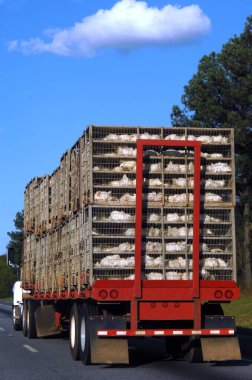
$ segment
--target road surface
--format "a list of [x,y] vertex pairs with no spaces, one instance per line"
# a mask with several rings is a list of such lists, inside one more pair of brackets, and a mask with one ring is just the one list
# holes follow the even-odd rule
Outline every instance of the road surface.
[[53,337],[40,339],[30,340],[24,337],[22,332],[13,332],[11,316],[11,305],[0,303],[0,380],[83,380],[182,380],[195,380],[199,379],[208,380],[240,380],[252,379],[252,336],[241,335],[240,340],[243,356],[243,361],[214,363],[190,364],[182,360],[176,361],[170,360],[165,351],[163,340],[140,338],[129,342],[131,363],[129,366],[121,365],[105,365],[85,366],[80,362],[74,362],[70,356],[68,338]]

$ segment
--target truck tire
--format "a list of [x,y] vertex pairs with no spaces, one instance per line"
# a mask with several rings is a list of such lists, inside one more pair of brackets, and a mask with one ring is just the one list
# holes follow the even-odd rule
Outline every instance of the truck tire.
[[193,363],[201,363],[203,360],[203,356],[202,351],[200,338],[196,337],[190,337],[185,347],[184,355],[183,355],[185,360],[188,362]]
[[37,338],[37,333],[35,317],[35,312],[38,306],[38,302],[30,299],[27,302],[27,335],[28,339],[32,339]]
[[[20,310],[19,306],[15,305],[13,305],[12,311],[13,323],[13,327],[15,331],[19,331],[22,330],[22,322],[20,314]],[[18,319],[17,317],[18,315]]]
[[90,334],[90,325],[89,321],[90,313],[90,308],[88,304],[84,303],[81,308],[80,315],[80,327],[79,331],[80,331],[79,335],[80,343],[80,358],[85,365],[90,365],[91,363],[91,355]]
[[23,334],[26,338],[27,336],[27,300],[24,299],[23,304],[22,322],[22,328]]
[[71,310],[70,319],[70,335],[69,333],[70,339],[70,350],[73,360],[79,360],[80,358],[80,312],[77,304],[75,303],[74,303]]
[[185,342],[185,338],[183,337],[176,337],[173,336],[165,338],[165,345],[167,354],[171,356],[172,360],[176,360],[179,359],[183,357],[182,352],[182,346]]

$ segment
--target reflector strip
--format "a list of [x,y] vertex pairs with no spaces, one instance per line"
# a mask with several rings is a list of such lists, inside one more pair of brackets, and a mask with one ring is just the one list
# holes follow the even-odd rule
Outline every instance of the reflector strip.
[[220,334],[220,330],[210,330],[210,334],[215,334],[213,335]]
[[163,335],[166,333],[163,331],[154,331],[154,335]]
[[177,330],[173,331],[173,335],[183,335],[183,331],[175,331]]
[[147,330],[98,330],[97,333],[98,336],[108,336],[106,337],[113,336],[156,336],[187,335],[185,336],[196,335],[206,336],[213,335],[234,335],[236,330],[232,329],[208,329],[194,330],[190,329],[176,330],[155,330],[149,329]]
[[136,332],[135,330],[135,335],[146,335],[146,331],[142,330],[137,330]]
[[97,335],[102,336],[107,336],[108,335],[108,331],[99,331],[98,330]]
[[128,333],[125,331],[118,331],[117,330],[116,335],[121,336],[125,335]]

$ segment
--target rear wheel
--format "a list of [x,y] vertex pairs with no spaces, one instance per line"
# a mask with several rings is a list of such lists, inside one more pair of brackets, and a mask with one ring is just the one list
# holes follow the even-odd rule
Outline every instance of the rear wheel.
[[22,321],[22,328],[23,334],[26,338],[27,334],[27,300],[24,300],[23,303]]
[[190,337],[186,345],[185,344],[185,349],[183,352],[184,356],[183,354],[185,360],[191,363],[200,363],[204,360],[203,359],[201,344],[200,338],[196,337]]
[[80,339],[80,359],[82,360],[83,364],[87,365],[91,364],[91,340],[90,342],[91,337],[90,328],[90,319],[88,319],[92,316],[95,316],[99,314],[98,306],[94,303],[84,303],[81,308],[80,313],[80,335],[79,333]]
[[89,316],[90,316],[88,304],[83,304],[81,308],[80,317],[80,357],[83,363],[83,364],[87,365],[91,364],[91,354],[90,339],[90,335]]
[[167,337],[166,339],[165,337],[165,342],[166,350],[167,354],[169,354],[173,360],[179,359],[179,358],[183,357],[182,354],[182,346],[185,340],[185,338],[183,337]]
[[30,340],[31,339],[37,338],[37,333],[35,317],[35,312],[38,306],[38,304],[36,301],[32,300],[28,300],[27,305],[27,336]]
[[12,313],[13,321],[13,327],[15,331],[19,331],[22,330],[22,322],[21,318],[20,307],[17,305],[13,305]]
[[75,302],[71,310],[70,321],[70,349],[71,355],[74,360],[79,360],[80,358],[80,314],[79,309],[76,303]]

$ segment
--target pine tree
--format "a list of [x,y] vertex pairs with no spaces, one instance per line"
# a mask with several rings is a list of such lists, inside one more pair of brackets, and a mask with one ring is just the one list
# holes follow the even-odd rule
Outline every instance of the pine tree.
[[14,254],[15,264],[20,265],[22,256],[23,242],[23,233],[24,217],[24,213],[22,210],[21,212],[17,212],[17,213],[14,220],[13,220],[15,228],[15,231],[8,232],[8,235],[11,239],[8,245],[14,248]]

